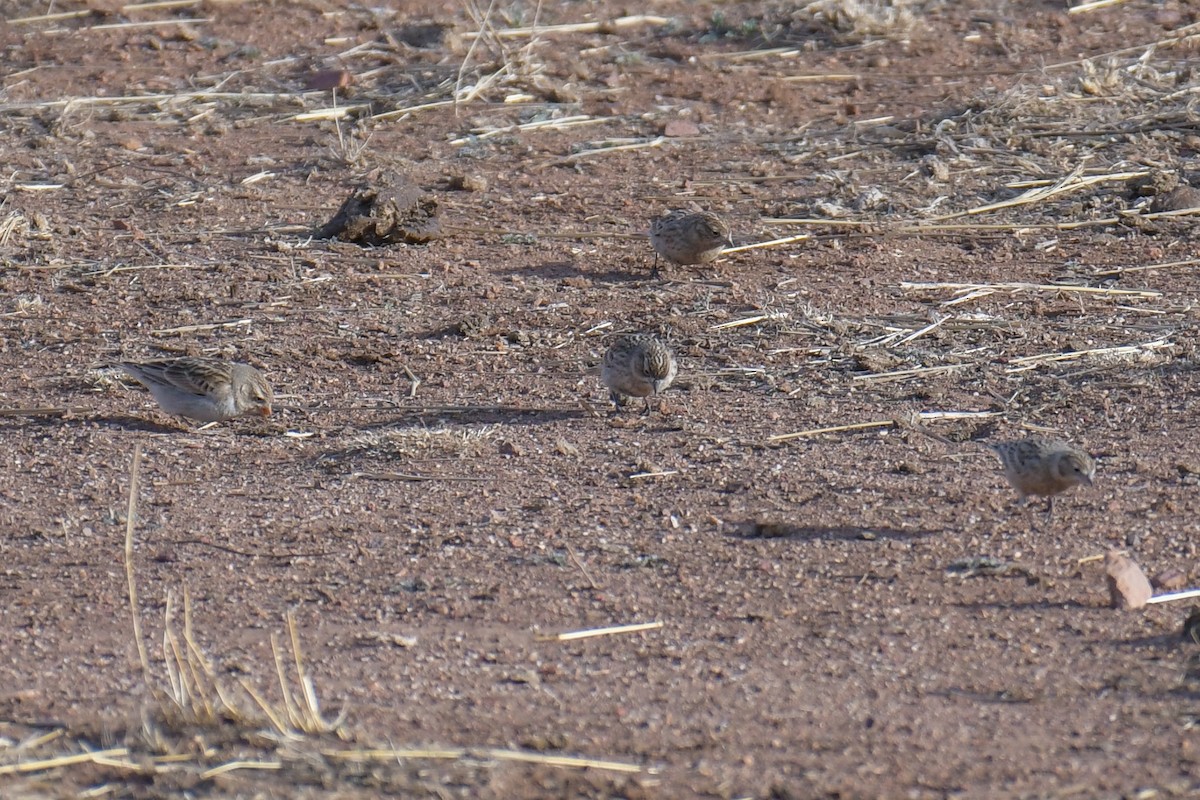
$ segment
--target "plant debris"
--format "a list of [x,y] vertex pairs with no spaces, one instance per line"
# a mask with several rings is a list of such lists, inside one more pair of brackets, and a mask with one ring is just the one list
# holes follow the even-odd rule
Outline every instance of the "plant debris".
[[399,244],[424,244],[441,237],[442,231],[438,217],[439,205],[436,198],[426,194],[402,176],[390,175],[357,188],[342,205],[332,219],[317,231],[316,238],[334,238],[368,247],[375,247]]

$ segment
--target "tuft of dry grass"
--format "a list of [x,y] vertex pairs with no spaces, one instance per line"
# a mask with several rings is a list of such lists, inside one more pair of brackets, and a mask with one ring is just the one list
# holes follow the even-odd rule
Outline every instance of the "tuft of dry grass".
[[370,455],[409,458],[453,457],[472,458],[480,456],[491,447],[490,441],[498,431],[498,426],[489,425],[476,428],[406,428],[371,431],[359,434],[353,440],[353,450]]
[[[486,786],[486,773],[498,764],[515,762],[544,767],[602,770],[617,775],[654,774],[653,770],[632,763],[518,750],[461,747],[402,749],[359,741],[344,728],[345,709],[333,720],[325,718],[304,659],[296,620],[290,612],[285,615],[286,644],[272,633],[274,701],[247,679],[227,680],[197,639],[188,589],[182,588],[182,626],[177,619],[176,592],[167,594],[160,655],[154,656],[143,635],[134,562],[142,450],[139,444],[132,453],[124,557],[133,635],[149,700],[141,722],[105,738],[120,745],[96,748],[89,733],[61,727],[17,742],[0,742],[0,779],[10,796],[41,796],[40,788],[52,783],[61,793],[103,785],[105,794],[123,796],[150,782],[166,781],[194,792],[214,791],[218,796],[256,796],[275,793],[280,786],[359,787],[366,765],[373,785],[405,797],[444,796],[440,788],[448,781],[461,785]],[[639,628],[661,627],[660,622]]]
[[0,224],[0,246],[8,245],[13,239],[23,237],[29,233],[31,228],[29,221],[24,215],[16,211],[12,211]]
[[0,317],[6,317],[27,316],[41,312],[47,308],[47,305],[40,295],[21,294],[11,298],[11,310],[0,312]]

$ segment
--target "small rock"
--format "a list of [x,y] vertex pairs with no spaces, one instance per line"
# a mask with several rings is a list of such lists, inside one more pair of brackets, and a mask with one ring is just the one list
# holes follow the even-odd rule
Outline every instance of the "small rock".
[[492,327],[492,319],[484,312],[475,312],[469,314],[454,324],[453,329],[465,338],[479,338],[485,336]]
[[505,440],[499,443],[498,450],[501,455],[520,457],[525,454],[524,449],[515,443],[509,440]]
[[199,40],[202,36],[198,28],[188,24],[178,24],[173,31],[173,38],[178,41],[191,42]]
[[923,157],[919,163],[920,168],[923,173],[937,182],[944,182],[948,180],[950,176],[950,170],[948,165],[941,159],[934,155],[930,154]]
[[1157,212],[1176,211],[1195,208],[1200,208],[1200,190],[1190,185],[1182,185],[1163,194],[1156,196],[1150,207],[1151,212]]
[[696,136],[700,135],[700,129],[695,123],[685,120],[672,120],[667,122],[663,129],[663,135],[669,138],[685,137]]
[[92,0],[86,4],[91,13],[100,18],[120,15],[123,4],[120,0]]
[[489,184],[485,177],[478,175],[452,175],[447,180],[447,185],[448,189],[457,191],[478,192],[485,192],[488,188]]
[[1187,585],[1188,579],[1187,575],[1183,570],[1176,568],[1167,568],[1154,575],[1150,580],[1153,587],[1165,591],[1177,591],[1182,589]]
[[1129,185],[1133,192],[1134,196],[1153,196],[1160,197],[1169,193],[1180,185],[1180,179],[1177,173],[1170,171],[1153,170],[1147,175],[1132,181]]
[[323,91],[348,87],[353,83],[353,76],[346,70],[323,70],[307,74],[304,80],[305,86],[310,90]]
[[441,46],[452,27],[450,24],[437,22],[422,22],[405,25],[396,30],[394,36],[396,40],[411,47],[421,49],[429,49]]
[[389,645],[400,648],[408,648],[416,646],[418,641],[416,637],[386,632],[373,632],[358,633],[355,637],[356,642],[366,645]]
[[1183,638],[1191,641],[1196,644],[1200,644],[1200,607],[1194,607],[1184,622],[1182,630]]
[[748,536],[759,538],[785,538],[791,534],[791,527],[783,523],[772,520],[756,520],[751,524]]
[[522,746],[530,750],[540,751],[561,750],[565,750],[569,745],[570,739],[566,733],[554,732],[544,736],[540,735],[532,735],[521,741]]
[[1162,9],[1155,13],[1153,18],[1155,23],[1167,30],[1170,30],[1178,27],[1185,22],[1182,12],[1177,9],[1169,8],[1171,9]]
[[541,680],[537,672],[531,669],[518,669],[503,676],[505,680],[515,684],[525,684],[533,686],[540,686]]
[[887,195],[877,187],[870,187],[855,198],[854,204],[857,209],[862,210],[874,210],[887,207],[890,203]]
[[1110,551],[1105,557],[1106,575],[1112,608],[1121,609],[1137,609],[1143,607],[1154,594],[1149,581],[1139,566],[1127,556],[1117,551]]

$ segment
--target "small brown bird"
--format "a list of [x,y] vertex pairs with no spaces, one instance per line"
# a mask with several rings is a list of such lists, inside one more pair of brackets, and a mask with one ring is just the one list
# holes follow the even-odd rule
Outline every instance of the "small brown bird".
[[1053,496],[1080,484],[1091,486],[1094,477],[1096,466],[1092,457],[1084,451],[1065,442],[1038,436],[1033,436],[1022,440],[988,445],[999,457],[1004,467],[1007,480],[1018,491],[1021,502],[1031,495],[1048,497],[1047,514],[1053,515]]
[[691,212],[684,210],[675,210],[653,220],[649,232],[649,237],[655,252],[653,275],[658,277],[658,257],[662,256],[667,261],[681,265],[706,264],[716,259],[726,247],[733,245],[731,231],[724,221],[714,214],[707,212]]
[[180,357],[138,363],[126,362],[120,365],[127,373],[147,387],[164,412],[208,423],[228,420],[251,413],[266,416],[270,414],[273,397],[272,389],[260,371],[246,364],[206,358]]
[[627,334],[617,338],[605,353],[601,370],[601,380],[610,391],[610,396],[617,409],[622,408],[624,396],[643,397],[646,403],[644,413],[650,413],[650,396],[659,394],[670,386],[677,373],[677,363],[670,349],[655,336],[648,334]]

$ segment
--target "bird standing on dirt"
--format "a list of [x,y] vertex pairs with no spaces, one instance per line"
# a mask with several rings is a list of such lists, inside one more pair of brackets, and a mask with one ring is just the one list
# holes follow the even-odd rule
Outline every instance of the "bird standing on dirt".
[[164,412],[208,423],[223,421],[252,413],[267,417],[270,413],[273,397],[272,389],[260,371],[249,365],[208,358],[181,357],[137,363],[127,362],[121,364],[122,369],[147,387]]
[[1019,502],[1031,495],[1048,497],[1047,514],[1052,516],[1054,495],[1078,485],[1092,485],[1096,467],[1093,458],[1086,452],[1065,442],[1040,436],[1033,436],[1025,439],[988,446],[998,455],[1004,467],[1007,480],[1019,492]]
[[649,237],[655,252],[653,275],[658,276],[658,256],[672,263],[683,265],[706,264],[716,259],[726,247],[733,244],[730,229],[722,219],[710,212],[691,212],[684,210],[675,210],[653,220],[649,232]]
[[617,338],[605,353],[601,369],[601,380],[610,391],[610,396],[615,406],[620,410],[625,396],[644,397],[646,403],[644,413],[650,413],[650,396],[659,394],[668,388],[677,375],[677,363],[670,349],[655,336],[648,334],[628,334]]

